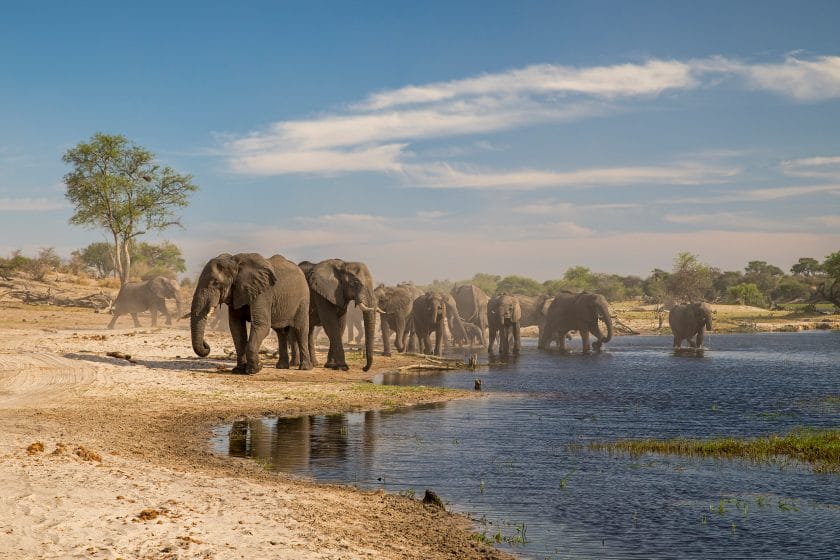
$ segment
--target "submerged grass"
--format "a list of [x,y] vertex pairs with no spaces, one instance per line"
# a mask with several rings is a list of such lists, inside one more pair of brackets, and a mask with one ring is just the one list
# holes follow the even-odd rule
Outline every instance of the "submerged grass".
[[664,440],[647,439],[643,440],[624,440],[607,443],[594,443],[589,445],[589,449],[625,452],[635,456],[648,452],[689,456],[724,458],[741,458],[756,462],[771,461],[784,455],[810,465],[815,472],[828,473],[840,473],[840,429],[824,429],[798,428],[785,435],[772,435],[765,437],[750,439],[722,438],[706,440],[694,440],[683,438]]

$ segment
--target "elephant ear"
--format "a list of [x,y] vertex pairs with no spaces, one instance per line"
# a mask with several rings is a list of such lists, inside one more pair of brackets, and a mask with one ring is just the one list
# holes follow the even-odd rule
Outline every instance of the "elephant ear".
[[311,289],[331,303],[339,307],[344,307],[347,305],[337,270],[333,263],[329,262],[322,262],[315,266],[308,275],[309,284]]
[[408,289],[394,288],[388,302],[388,306],[386,307],[386,311],[391,312],[396,312],[401,309],[406,309],[411,310],[412,298]]
[[156,297],[163,298],[167,298],[168,288],[168,280],[162,276],[158,276],[148,281],[147,285],[149,289]]
[[517,323],[521,322],[521,318],[522,314],[521,306],[517,299],[516,299],[514,295],[514,316],[513,320]]
[[232,288],[232,301],[234,309],[238,309],[250,303],[259,295],[277,282],[277,277],[269,261],[256,254],[237,255],[238,269]]

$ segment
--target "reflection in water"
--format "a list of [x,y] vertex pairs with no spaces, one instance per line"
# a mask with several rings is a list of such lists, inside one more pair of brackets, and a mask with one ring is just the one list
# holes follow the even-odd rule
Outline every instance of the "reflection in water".
[[[519,543],[514,551],[536,558],[826,558],[840,547],[840,485],[836,474],[815,474],[808,468],[793,463],[759,464],[649,454],[639,457],[588,451],[586,443],[626,438],[717,437],[752,437],[786,432],[800,425],[836,428],[840,410],[835,400],[840,384],[840,332],[715,336],[702,358],[672,352],[670,337],[620,337],[603,354],[564,356],[527,347],[514,363],[496,363],[481,371],[484,398],[394,411],[239,422],[217,430],[216,451],[261,459],[276,469],[321,479],[392,491],[433,489],[457,510],[489,521],[477,530],[509,537],[516,534],[515,523],[526,523],[528,543]],[[476,371],[384,375],[377,381],[388,384],[449,386],[472,390]]]

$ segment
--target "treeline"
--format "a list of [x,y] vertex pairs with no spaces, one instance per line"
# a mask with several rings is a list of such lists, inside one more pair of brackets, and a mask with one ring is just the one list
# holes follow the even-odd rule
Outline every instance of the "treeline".
[[[0,258],[0,276],[8,280],[12,274],[22,273],[38,281],[43,281],[48,273],[64,273],[80,277],[101,279],[111,277],[117,278],[118,272],[114,264],[114,246],[105,242],[95,242],[72,253],[69,259],[62,259],[52,247],[42,249],[34,256],[25,256],[20,249],[15,251],[7,258]],[[186,263],[180,248],[169,240],[158,244],[153,244],[144,242],[132,243],[129,248],[132,264],[131,274],[133,280],[145,280],[158,276],[164,276],[175,279],[178,273],[186,272]]]
[[562,278],[540,282],[528,277],[517,275],[501,276],[478,272],[471,279],[458,281],[435,280],[425,288],[447,293],[456,285],[468,283],[474,284],[490,295],[502,292],[520,295],[535,296],[543,294],[553,295],[562,290],[595,292],[602,294],[610,301],[633,299],[643,299],[651,303],[666,303],[670,301],[700,301],[740,304],[768,308],[780,303],[803,302],[821,299],[840,305],[840,251],[826,257],[822,262],[810,257],[800,258],[787,272],[764,261],[749,261],[743,270],[725,271],[701,262],[696,255],[686,252],[677,254],[671,271],[655,269],[646,278],[597,272],[583,266],[574,266],[567,269]]

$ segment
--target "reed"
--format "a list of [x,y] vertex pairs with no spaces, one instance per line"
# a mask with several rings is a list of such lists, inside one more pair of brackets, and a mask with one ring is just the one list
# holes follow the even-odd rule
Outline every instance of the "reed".
[[772,461],[780,456],[789,457],[810,465],[815,472],[832,473],[840,473],[840,429],[824,429],[798,428],[785,435],[773,435],[753,439],[721,438],[702,440],[695,440],[684,438],[664,440],[647,439],[641,440],[623,440],[606,443],[594,443],[589,445],[589,449],[624,452],[637,456],[648,453],[673,454],[694,457],[739,458],[755,462]]

